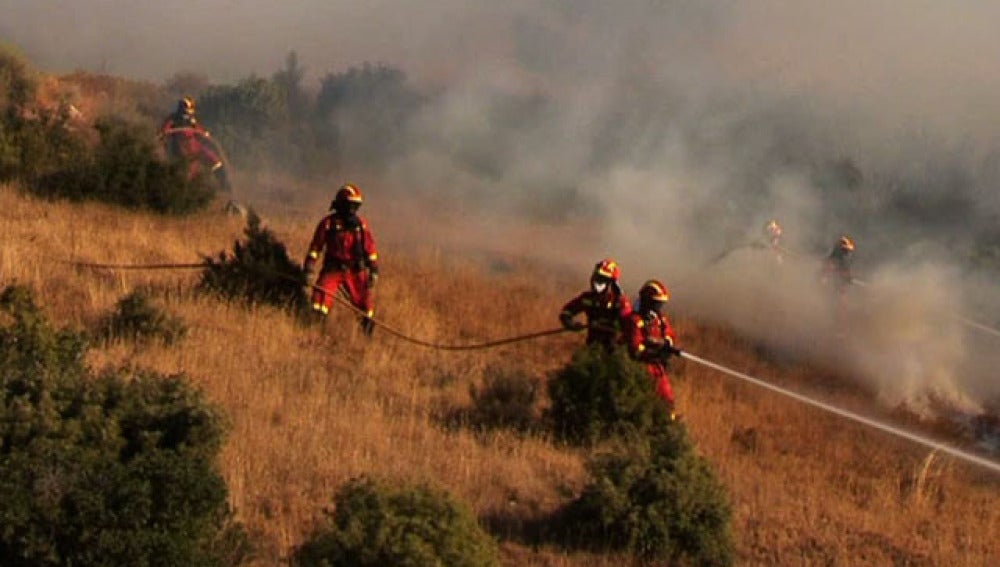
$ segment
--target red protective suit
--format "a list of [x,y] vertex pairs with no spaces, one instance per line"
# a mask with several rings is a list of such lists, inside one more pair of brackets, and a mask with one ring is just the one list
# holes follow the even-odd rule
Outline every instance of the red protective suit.
[[366,222],[356,214],[342,215],[331,213],[322,219],[315,230],[304,265],[307,271],[311,270],[325,249],[322,267],[312,295],[312,308],[324,315],[328,313],[338,289],[343,289],[353,305],[364,312],[369,319],[373,314],[373,303],[371,291],[372,278],[377,277],[377,254],[375,240]]
[[666,401],[672,411],[674,404],[674,397],[667,369],[668,354],[664,346],[673,346],[676,338],[675,334],[666,315],[661,315],[649,309],[642,312],[633,312],[629,318],[626,330],[629,351],[632,357],[641,362],[645,362],[648,373],[654,383],[657,395]]
[[581,312],[585,314],[587,331],[586,344],[592,344],[596,343],[604,345],[609,351],[616,345],[622,342],[622,332],[632,311],[631,304],[628,298],[620,290],[616,284],[608,286],[606,290],[600,293],[590,290],[585,291],[569,301],[563,307],[559,317],[565,323]]
[[198,123],[197,119],[191,114],[180,112],[175,112],[168,116],[161,126],[160,133],[167,141],[167,152],[173,160],[183,158],[191,161],[190,175],[193,177],[197,172],[199,167],[207,167],[213,174],[223,169],[223,163],[218,153],[205,141],[209,136],[208,131]]

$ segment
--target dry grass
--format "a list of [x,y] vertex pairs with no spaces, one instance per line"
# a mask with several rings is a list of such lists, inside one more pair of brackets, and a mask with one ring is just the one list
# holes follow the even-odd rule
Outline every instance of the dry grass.
[[[239,518],[260,534],[265,545],[261,564],[278,564],[304,537],[341,482],[362,472],[392,479],[429,481],[451,490],[484,517],[493,518],[509,565],[590,566],[621,565],[624,559],[519,544],[520,526],[556,507],[586,481],[581,452],[557,448],[545,439],[447,429],[440,421],[440,413],[469,403],[468,388],[490,364],[516,364],[540,378],[567,360],[579,337],[560,337],[488,351],[446,353],[417,348],[382,335],[369,342],[357,334],[351,315],[336,312],[323,330],[301,328],[283,313],[265,307],[252,311],[188,293],[194,274],[86,271],[59,263],[70,259],[100,262],[187,262],[231,246],[242,230],[242,220],[211,213],[182,220],[125,212],[104,206],[46,203],[0,188],[0,280],[28,284],[39,294],[50,317],[62,324],[85,326],[110,309],[121,296],[140,285],[160,291],[158,300],[193,328],[180,346],[134,349],[121,343],[93,352],[92,365],[133,363],[168,373],[184,372],[227,412],[231,430],[220,462]],[[755,389],[688,363],[676,383],[680,408],[702,452],[717,468],[732,496],[740,565],[1000,565],[1000,483],[995,477]],[[578,289],[577,282],[516,256],[517,243],[475,255],[468,241],[411,242],[420,225],[405,210],[371,211],[385,259],[383,284],[378,291],[378,315],[422,338],[450,342],[493,338],[552,327],[560,304]],[[683,347],[747,372],[818,391],[838,403],[874,411],[859,392],[800,366],[781,367],[760,358],[752,347],[726,331],[682,319],[678,325]],[[317,214],[273,217],[268,221],[296,257],[303,252]],[[461,222],[448,217],[435,236],[462,235]],[[565,242],[573,235],[557,228],[524,227]]]

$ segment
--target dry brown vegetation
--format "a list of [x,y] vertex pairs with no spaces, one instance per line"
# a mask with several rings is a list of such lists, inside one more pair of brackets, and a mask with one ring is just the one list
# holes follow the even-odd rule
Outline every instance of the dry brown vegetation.
[[[119,343],[95,350],[92,365],[136,364],[167,373],[184,372],[226,411],[231,429],[220,463],[238,516],[264,542],[259,564],[279,564],[305,537],[341,482],[364,472],[395,480],[430,481],[467,502],[501,539],[507,563],[514,565],[619,565],[623,558],[531,546],[531,522],[569,499],[585,483],[584,451],[557,447],[546,438],[448,429],[440,416],[469,404],[469,388],[489,365],[516,366],[540,378],[566,361],[581,337],[563,335],[493,350],[453,353],[418,348],[379,333],[371,342],[357,334],[352,316],[336,311],[323,330],[298,326],[290,316],[270,308],[248,309],[190,293],[195,274],[80,270],[61,262],[188,262],[229,247],[242,231],[242,219],[211,213],[180,219],[124,212],[104,205],[50,203],[22,197],[10,187],[0,189],[0,280],[32,286],[47,314],[57,323],[85,327],[110,310],[119,298],[140,285],[152,290],[160,305],[183,318],[192,331],[179,345],[136,348]],[[731,494],[739,565],[1000,565],[1000,478],[689,364],[680,369],[676,387],[681,411],[700,450],[715,466]],[[385,274],[377,298],[378,316],[424,339],[449,342],[489,339],[553,327],[560,304],[579,289],[587,264],[571,277],[501,249],[478,255],[447,251],[462,248],[447,235],[462,233],[460,222],[443,211],[437,226],[451,227],[429,237],[402,210],[366,208],[381,243]],[[746,372],[819,393],[838,404],[875,411],[861,393],[805,366],[778,365],[761,358],[754,346],[725,330],[682,319],[676,322],[684,348]],[[295,257],[301,255],[322,208],[310,213],[265,217]],[[552,228],[551,238],[567,241],[570,234]],[[539,227],[508,227],[511,233],[538,231]]]

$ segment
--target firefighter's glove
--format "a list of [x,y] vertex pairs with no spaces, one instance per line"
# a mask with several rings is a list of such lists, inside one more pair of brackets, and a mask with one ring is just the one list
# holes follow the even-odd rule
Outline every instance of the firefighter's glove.
[[374,268],[370,268],[368,278],[368,286],[370,289],[375,288],[379,279],[379,274],[378,270]]
[[668,359],[671,356],[675,356],[680,357],[683,352],[679,349],[670,344],[665,344],[662,349],[662,355],[664,359]]
[[564,328],[571,331],[579,331],[585,329],[586,325],[584,323],[575,321],[571,315],[567,314],[560,314],[560,321]]

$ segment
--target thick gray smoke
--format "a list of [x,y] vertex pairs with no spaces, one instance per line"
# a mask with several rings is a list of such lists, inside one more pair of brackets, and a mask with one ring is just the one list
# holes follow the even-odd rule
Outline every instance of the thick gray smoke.
[[[451,196],[472,210],[530,215],[532,221],[562,222],[597,218],[573,258],[619,257],[631,290],[647,277],[660,276],[673,286],[676,305],[718,319],[781,347],[821,354],[860,374],[887,402],[921,405],[938,398],[967,407],[1000,394],[983,358],[993,349],[954,316],[971,312],[994,327],[1000,305],[990,278],[970,272],[969,259],[988,236],[995,239],[1000,171],[1000,69],[993,60],[1000,47],[1000,5],[973,2],[702,1],[517,0],[503,3],[303,0],[279,4],[260,0],[157,3],[81,0],[74,2],[0,2],[0,32],[42,66],[63,70],[79,67],[158,80],[187,69],[224,81],[275,70],[292,48],[314,76],[370,60],[398,66],[430,97],[405,128],[404,147],[383,172],[386,183],[420,194]],[[874,285],[853,291],[845,324],[815,276],[820,258],[843,232],[856,237],[858,275]],[[786,230],[786,245],[800,254],[775,270],[765,252],[744,248],[709,266],[718,253],[755,238],[768,218],[778,218]]]

